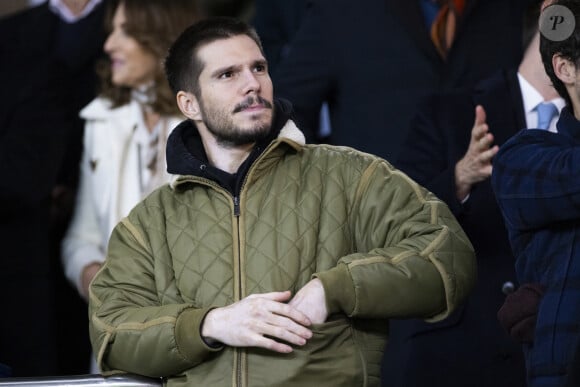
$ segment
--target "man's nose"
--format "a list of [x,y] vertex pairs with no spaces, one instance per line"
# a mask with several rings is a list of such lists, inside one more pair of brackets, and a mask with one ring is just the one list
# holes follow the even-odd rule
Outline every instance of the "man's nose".
[[259,92],[261,86],[256,74],[249,70],[244,72],[242,77],[243,79],[243,90],[244,94],[246,94],[250,92]]

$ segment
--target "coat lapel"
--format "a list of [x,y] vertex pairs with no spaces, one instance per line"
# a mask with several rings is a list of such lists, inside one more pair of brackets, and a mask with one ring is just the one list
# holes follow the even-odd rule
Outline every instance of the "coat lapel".
[[478,84],[476,94],[474,98],[474,103],[483,105],[489,117],[494,117],[495,121],[488,120],[489,129],[494,135],[496,143],[501,145],[521,129],[526,127],[525,115],[522,98],[516,71],[512,70],[510,71],[502,71],[487,79]]
[[519,82],[516,71],[511,71],[506,75],[507,81],[507,85],[509,89],[510,95],[510,105],[513,107],[516,120],[519,128],[526,128],[526,116],[524,108],[522,94]]
[[460,37],[463,29],[465,25],[465,20],[469,20],[470,16],[473,12],[476,7],[477,3],[477,0],[467,0],[465,4],[465,8],[459,25],[457,26],[456,33],[455,37]]

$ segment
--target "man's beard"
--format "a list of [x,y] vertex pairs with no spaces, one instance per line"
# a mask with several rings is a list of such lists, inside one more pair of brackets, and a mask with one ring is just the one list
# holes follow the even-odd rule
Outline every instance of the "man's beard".
[[[223,147],[228,148],[259,142],[265,139],[269,134],[271,129],[273,118],[266,122],[256,122],[253,127],[243,129],[234,126],[233,122],[230,115],[218,110],[207,109],[203,103],[200,104],[202,118],[209,132],[216,138],[216,142]],[[254,97],[250,96],[240,104],[236,105],[232,113],[236,114],[257,103],[268,109],[272,109],[272,103],[259,96]]]

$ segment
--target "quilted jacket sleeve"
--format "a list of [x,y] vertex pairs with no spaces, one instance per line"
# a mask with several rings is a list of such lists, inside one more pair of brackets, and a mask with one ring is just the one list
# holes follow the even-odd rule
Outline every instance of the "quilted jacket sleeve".
[[437,320],[445,318],[466,298],[476,279],[475,257],[471,244],[458,223],[445,204],[405,175],[378,158],[364,172],[360,181],[352,209],[351,226],[355,235],[357,253],[342,257],[335,268],[315,274],[325,285],[329,312],[341,312],[353,317],[374,318],[406,318],[413,317]]
[[[107,260],[91,284],[89,304],[91,341],[97,357],[97,363],[102,371],[115,371],[108,364],[114,364],[116,369],[152,377],[160,377],[177,374],[200,363],[211,353],[220,349],[207,346],[201,338],[200,327],[205,316],[211,308],[197,309],[191,304],[169,303],[163,305],[159,302],[154,275],[154,257],[145,240],[137,218],[130,215],[117,226],[111,235]],[[146,348],[155,350],[135,350],[139,348]],[[125,273],[139,273],[139,275],[129,275]]]

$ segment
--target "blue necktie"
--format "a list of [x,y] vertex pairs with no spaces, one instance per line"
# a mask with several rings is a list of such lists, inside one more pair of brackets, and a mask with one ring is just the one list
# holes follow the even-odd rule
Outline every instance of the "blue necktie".
[[558,113],[558,111],[554,103],[548,102],[543,102],[537,105],[538,121],[538,129],[548,129],[551,121]]

